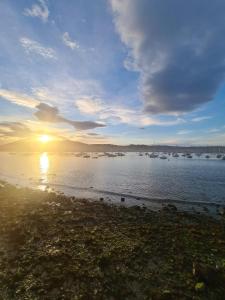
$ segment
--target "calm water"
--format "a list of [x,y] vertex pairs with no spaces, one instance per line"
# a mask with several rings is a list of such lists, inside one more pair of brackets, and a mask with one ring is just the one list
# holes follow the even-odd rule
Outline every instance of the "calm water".
[[184,203],[200,202],[225,204],[225,161],[219,160],[214,157],[207,159],[193,157],[193,159],[181,158],[169,158],[169,160],[154,159],[144,156],[139,156],[135,153],[130,153],[123,157],[110,158],[108,157],[101,157],[97,159],[89,158],[81,158],[70,155],[56,155],[45,153],[28,155],[18,154],[14,155],[6,153],[0,153],[1,164],[0,167],[0,178],[9,181],[9,182],[37,187],[44,190],[48,186],[53,189],[63,191],[69,194],[93,198],[103,197],[114,202],[119,202],[122,195],[126,196],[126,202],[132,204],[138,201],[147,202],[151,199],[156,203],[166,200]]

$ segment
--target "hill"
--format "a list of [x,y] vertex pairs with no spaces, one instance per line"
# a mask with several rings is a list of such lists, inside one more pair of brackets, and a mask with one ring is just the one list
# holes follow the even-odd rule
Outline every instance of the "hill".
[[41,152],[45,151],[52,152],[166,152],[205,153],[225,153],[225,146],[181,146],[159,145],[136,145],[132,144],[128,145],[101,144],[89,144],[68,140],[64,140],[52,141],[46,144],[42,144],[38,141],[34,140],[23,139],[12,143],[6,144],[0,146],[0,152]]

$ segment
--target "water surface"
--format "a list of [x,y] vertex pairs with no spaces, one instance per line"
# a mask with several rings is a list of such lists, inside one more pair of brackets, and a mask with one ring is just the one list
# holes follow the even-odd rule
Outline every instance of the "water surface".
[[59,155],[46,153],[26,154],[18,154],[0,153],[1,164],[0,169],[0,178],[8,181],[12,183],[27,185],[42,189],[49,187],[56,190],[60,190],[80,197],[97,198],[102,197],[115,202],[119,202],[122,196],[126,196],[126,202],[133,204],[138,201],[142,200],[146,202],[153,199],[155,203],[164,201],[174,201],[177,203],[192,203],[225,204],[225,161],[219,160],[213,155],[210,159],[200,158],[195,156],[191,159],[181,157],[177,158],[170,157],[166,160],[162,160],[158,158],[152,159],[144,155],[140,156],[136,153],[129,153],[122,157],[100,157],[96,160],[91,157],[97,154],[90,154],[90,158],[76,157],[70,154]]

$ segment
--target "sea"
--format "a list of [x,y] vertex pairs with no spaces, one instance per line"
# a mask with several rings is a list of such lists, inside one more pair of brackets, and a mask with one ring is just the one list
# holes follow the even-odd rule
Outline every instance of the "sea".
[[26,186],[37,189],[48,191],[53,191],[80,198],[86,198],[105,202],[130,206],[137,205],[150,207],[153,209],[159,209],[163,206],[170,204],[176,205],[178,209],[202,211],[215,210],[220,206],[225,206],[225,160],[218,159],[215,154],[209,154],[209,158],[206,158],[206,153],[199,156],[192,154],[192,158],[185,157],[180,154],[178,158],[168,154],[164,160],[159,158],[164,154],[158,153],[160,155],[155,158],[150,158],[148,153],[124,153],[124,156],[117,156],[117,154],[91,153],[44,153],[0,153],[0,179],[19,186]]

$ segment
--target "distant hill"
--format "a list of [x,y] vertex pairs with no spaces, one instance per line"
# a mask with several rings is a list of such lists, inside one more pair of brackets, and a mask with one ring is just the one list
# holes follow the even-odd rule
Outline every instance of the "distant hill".
[[193,146],[189,147],[183,146],[156,145],[125,145],[125,146],[109,144],[87,144],[68,140],[52,141],[46,144],[42,144],[35,140],[26,139],[18,141],[12,143],[6,144],[0,146],[0,152],[41,152],[45,151],[52,152],[111,152],[168,152],[203,153],[225,153],[225,146]]

